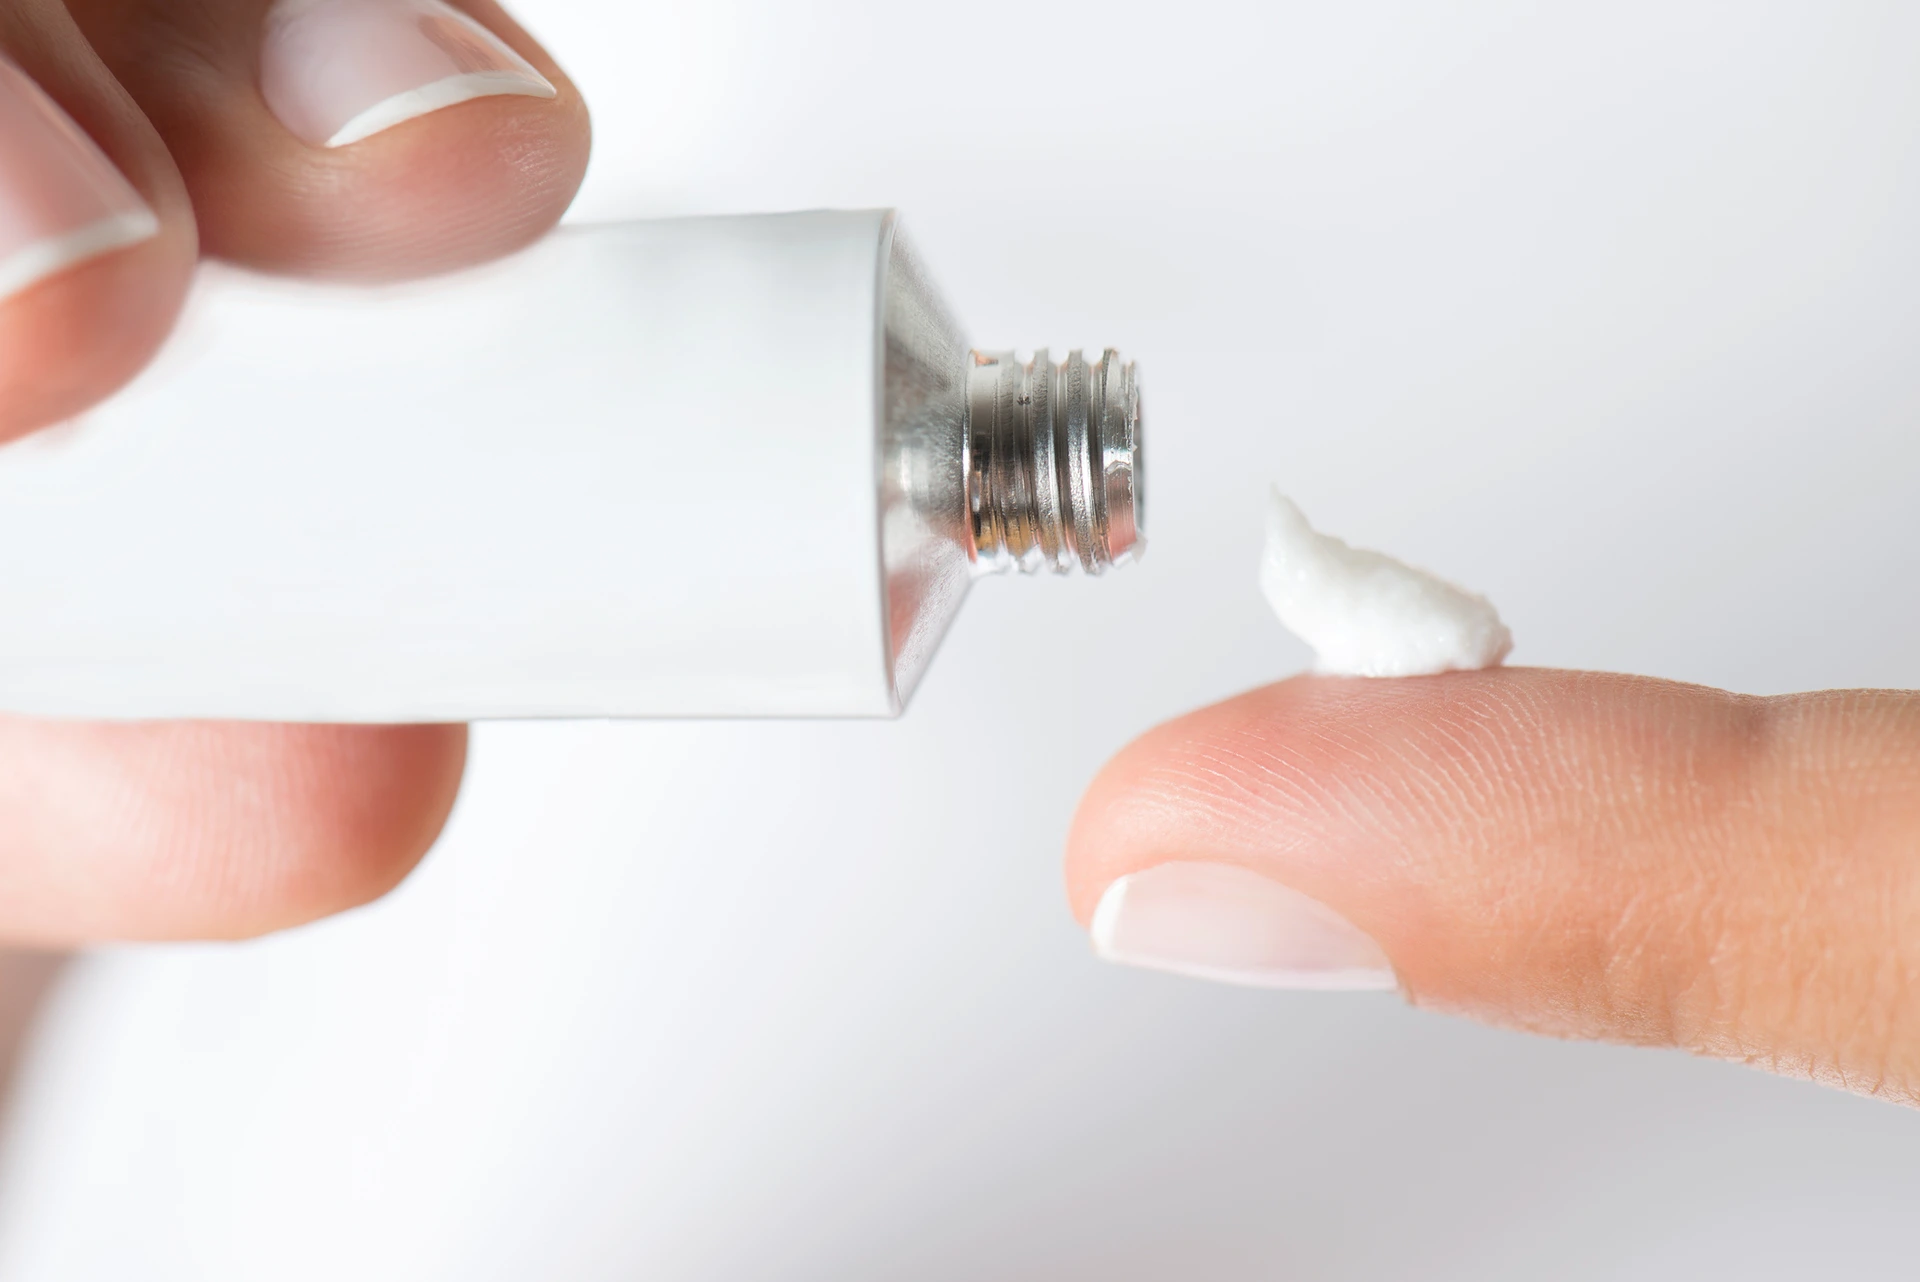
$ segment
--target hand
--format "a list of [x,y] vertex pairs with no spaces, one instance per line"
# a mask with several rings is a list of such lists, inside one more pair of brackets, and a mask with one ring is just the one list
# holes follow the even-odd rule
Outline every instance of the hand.
[[1676,1047],[1913,1104],[1920,1092],[1920,694],[1850,690],[1760,699],[1642,678],[1516,668],[1397,680],[1298,678],[1249,693],[1152,730],[1108,765],[1085,798],[1069,841],[1068,879],[1075,912],[1115,959],[1270,986],[1397,987],[1416,1004],[1550,1035]]
[[[146,364],[173,324],[199,252],[278,272],[374,281],[480,262],[523,245],[557,221],[585,172],[590,132],[581,98],[549,57],[489,0],[278,0],[12,0],[0,13],[0,215],[0,440],[83,412]],[[452,805],[464,762],[465,729],[451,726],[384,728],[201,724],[87,725],[0,719],[0,938],[37,945],[123,937],[237,936],[271,930],[363,902],[396,884],[432,842]],[[272,406],[261,406],[260,431],[274,431]]]

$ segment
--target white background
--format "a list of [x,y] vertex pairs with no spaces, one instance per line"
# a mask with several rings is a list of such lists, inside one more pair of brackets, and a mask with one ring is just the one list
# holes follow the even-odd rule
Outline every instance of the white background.
[[1153,549],[1140,567],[1101,581],[989,581],[978,588],[905,720],[891,724],[660,724],[484,727],[454,826],[414,880],[373,910],[253,946],[132,950],[90,961],[66,989],[15,1114],[0,1274],[9,1278],[714,1279],[1562,1279],[1910,1277],[1920,1193],[1920,1115],[1679,1055],[1536,1042],[1403,1009],[1389,996],[1248,993],[1099,966],[1063,907],[1057,857],[1076,795],[1107,753],[1160,717],[1299,668],[1306,654],[1266,617],[1254,584],[1264,485],[1278,479],[1322,527],[1416,559],[1492,595],[1516,631],[1516,662],[1638,670],[1748,690],[1920,682],[1920,8],[1888,4],[972,3],[526,0],[523,16],[569,66],[595,106],[599,145],[580,216],[896,204],[978,339],[993,345],[1117,344],[1140,358],[1149,415]]

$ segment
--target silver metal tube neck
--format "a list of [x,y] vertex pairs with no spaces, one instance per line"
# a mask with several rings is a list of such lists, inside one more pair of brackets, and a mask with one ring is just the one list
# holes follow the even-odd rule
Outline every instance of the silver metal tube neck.
[[897,705],[905,706],[975,577],[990,572],[1065,572],[1076,564],[1094,575],[1141,555],[1144,521],[1141,411],[1134,367],[1111,350],[1091,362],[1076,350],[1057,366],[1045,350],[1024,362],[1010,352],[974,352],[896,224],[886,244],[882,293],[885,339],[880,431],[879,506],[887,646]]
[[1012,352],[972,352],[968,375],[965,441],[967,498],[975,564],[984,571],[1067,572],[1075,563],[1092,575],[1135,558],[1144,548],[1144,509],[1140,404],[1134,366],[1110,348],[1092,365],[1076,350],[1056,366],[1044,348],[1023,364]]

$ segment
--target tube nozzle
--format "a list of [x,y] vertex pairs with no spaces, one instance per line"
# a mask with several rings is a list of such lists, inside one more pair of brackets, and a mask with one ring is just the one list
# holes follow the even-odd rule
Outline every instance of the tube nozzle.
[[1075,562],[1094,575],[1139,556],[1144,546],[1141,412],[1134,365],[1109,348],[1091,365],[1077,349],[1056,366],[1043,348],[1024,364],[1011,352],[972,352],[967,401],[967,492],[975,563],[985,570],[1066,573]]

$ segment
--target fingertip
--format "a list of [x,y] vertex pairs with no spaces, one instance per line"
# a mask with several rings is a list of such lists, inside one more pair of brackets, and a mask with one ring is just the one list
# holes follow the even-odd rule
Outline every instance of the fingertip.
[[168,934],[238,938],[269,933],[370,903],[402,884],[438,838],[458,795],[468,738],[464,725],[393,726],[223,727],[256,762],[251,793],[220,827],[231,839],[201,847],[196,877],[202,888],[203,919],[171,924]]
[[159,347],[182,303],[197,253],[193,217],[184,188],[158,136],[58,10],[36,13],[31,30],[9,32],[0,56],[0,441],[70,417],[124,384]]
[[1106,888],[1119,878],[1159,863],[1224,854],[1237,838],[1233,828],[1237,804],[1252,799],[1240,777],[1250,761],[1248,750],[1273,741],[1282,728],[1297,721],[1295,704],[1308,695],[1319,701],[1338,694],[1340,679],[1302,677],[1251,690],[1153,727],[1129,743],[1102,767],[1082,798],[1069,831],[1066,866],[1070,902],[1077,920],[1088,925]]
[[257,268],[350,280],[396,279],[444,271],[497,257],[532,241],[559,221],[584,176],[592,137],[587,109],[576,87],[546,53],[493,4],[470,0],[457,10],[439,0],[297,0],[276,5],[185,6],[137,0],[138,22],[116,6],[83,12],[89,35],[165,139],[191,192],[206,252]]
[[222,153],[188,169],[207,252],[259,268],[342,279],[382,280],[435,273],[498,257],[532,242],[560,221],[584,178],[592,137],[587,114],[576,90],[555,70],[557,95],[550,100],[517,93],[470,98],[338,147],[315,146],[289,137],[271,145],[288,153],[284,163],[265,174],[235,167],[234,155],[270,145],[232,140]]
[[191,221],[155,221],[153,233],[136,243],[109,248],[30,281],[0,301],[0,442],[73,417],[125,385],[152,357],[170,332],[187,293],[196,257]]
[[[1085,911],[1111,879],[1173,859],[1209,859],[1251,866],[1343,906],[1392,898],[1368,893],[1383,884],[1464,902],[1493,893],[1497,882],[1571,837],[1567,826],[1585,817],[1638,839],[1673,818],[1694,784],[1716,788],[1739,766],[1743,704],[1737,697],[1699,687],[1611,674],[1496,667],[1492,670],[1389,679],[1305,675],[1249,691],[1155,727],[1114,757],[1087,792],[1069,844],[1069,876],[1077,911]],[[1635,812],[1609,790],[1647,770]],[[1659,769],[1668,762],[1685,762],[1689,776]]]
[[71,723],[0,718],[0,809],[10,840],[0,867],[0,934],[45,946],[129,939],[242,938],[296,925],[376,899],[400,883],[432,845],[456,799],[467,747],[464,726],[331,726],[242,723]]
[[1210,707],[1156,727],[1135,738],[1104,764],[1082,795],[1069,828],[1064,864],[1070,909],[1081,926],[1090,929],[1107,888],[1130,873],[1162,862],[1154,856],[1163,839],[1159,775],[1164,763],[1181,760],[1182,727],[1195,719],[1207,717],[1214,709]]

